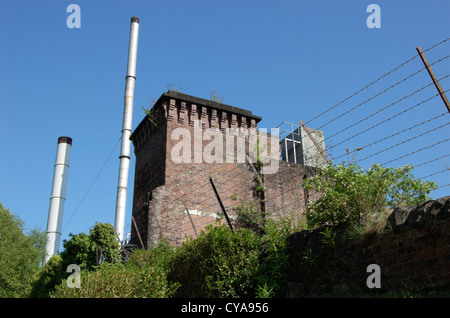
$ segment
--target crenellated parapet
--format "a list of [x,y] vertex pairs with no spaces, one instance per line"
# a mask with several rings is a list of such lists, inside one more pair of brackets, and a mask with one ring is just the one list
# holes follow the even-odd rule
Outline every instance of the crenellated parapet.
[[202,129],[219,129],[224,133],[226,129],[230,134],[237,136],[241,136],[245,135],[248,129],[256,129],[261,117],[253,115],[251,111],[208,100],[199,98],[173,91],[169,91],[163,94],[154,105],[152,111],[152,118],[146,117],[138,126],[134,131],[131,137],[136,153],[161,129],[169,122],[177,123],[182,126],[193,127],[197,122]]

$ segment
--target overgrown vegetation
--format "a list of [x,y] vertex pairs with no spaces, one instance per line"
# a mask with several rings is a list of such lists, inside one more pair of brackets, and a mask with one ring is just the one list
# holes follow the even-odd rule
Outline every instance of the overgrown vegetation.
[[224,99],[222,96],[218,96],[215,90],[211,90],[210,93],[210,100],[215,102],[222,103],[223,103]]
[[[271,297],[282,296],[286,285],[287,272],[289,265],[286,238],[291,232],[288,220],[277,222],[268,220],[262,235],[247,228],[241,228],[231,232],[227,225],[208,226],[196,239],[188,239],[180,248],[175,248],[164,242],[154,249],[137,251],[126,262],[117,262],[112,258],[106,259],[99,265],[93,262],[92,248],[88,242],[92,241],[91,235],[75,235],[64,244],[67,249],[59,256],[54,256],[39,272],[36,279],[36,289],[34,297],[46,297],[50,291],[50,297],[209,297]],[[85,257],[81,273],[81,288],[69,288],[66,280],[69,274],[63,271],[69,254],[74,254],[70,259],[74,261],[81,261],[80,257]]]
[[82,271],[80,279],[81,281],[81,288],[69,288],[65,280],[58,285],[51,297],[60,298],[82,298],[86,297],[107,298],[163,298],[172,296],[174,291],[176,290],[177,284],[170,284],[167,280],[167,266],[166,262],[173,250],[165,244],[162,244],[154,249],[149,251],[141,250],[133,254],[129,261],[124,263],[112,263],[104,262],[96,268],[90,271]]
[[309,191],[313,190],[323,194],[316,202],[309,202],[305,214],[309,227],[313,228],[328,225],[336,225],[346,221],[359,224],[373,222],[379,215],[402,204],[416,205],[424,202],[429,199],[429,194],[436,186],[435,182],[416,180],[412,174],[413,166],[407,165],[396,169],[383,167],[377,164],[372,165],[367,171],[353,163],[347,164],[343,162],[339,164],[330,164],[322,168],[321,173],[305,180],[303,184],[304,188]]
[[63,240],[63,252],[59,255],[52,256],[48,262],[36,271],[31,282],[31,286],[30,297],[48,297],[61,282],[67,278],[66,268],[71,264],[75,264],[79,266],[83,275],[97,270],[101,264],[120,264],[122,259],[119,244],[115,238],[114,227],[110,224],[97,222],[90,231],[89,235],[82,233],[75,235],[69,234],[70,240]]
[[[158,247],[148,250],[137,250],[128,260],[122,256],[112,225],[98,223],[86,234],[70,235],[70,239],[63,242],[64,250],[60,255],[53,256],[45,265],[38,267],[43,258],[43,237],[34,231],[28,236],[23,233],[23,223],[0,204],[0,262],[2,270],[0,274],[0,297],[195,297],[281,297],[285,295],[290,264],[288,238],[293,233],[302,229],[293,216],[275,220],[263,208],[263,204],[241,200],[237,210],[238,228],[232,231],[225,225],[208,226],[197,238],[187,239],[181,247],[175,248],[163,241]],[[400,204],[419,204],[428,199],[429,192],[437,186],[433,183],[413,179],[411,166],[394,169],[375,165],[366,171],[352,163],[347,165],[343,163],[338,165],[331,164],[323,168],[320,174],[304,181],[303,185],[310,191],[319,191],[323,195],[315,202],[310,202],[305,215],[308,228],[321,228],[322,243],[324,247],[333,249],[339,243],[333,227],[344,222],[350,223],[349,237],[353,239],[371,231],[383,230],[389,210]],[[81,288],[69,288],[67,282],[69,274],[65,271],[69,264],[78,264],[81,269]],[[309,248],[302,254],[301,263],[312,273],[318,269],[318,260],[314,250]],[[258,200],[264,200],[264,188],[262,182],[258,182],[260,189]]]
[[104,262],[111,263],[119,263],[121,259],[121,253],[119,249],[120,245],[116,238],[113,226],[107,223],[99,223],[97,222],[87,235],[83,233],[77,235],[69,234],[71,238],[70,240],[64,240],[63,243],[64,250],[61,254],[61,258],[63,259],[62,265],[66,267],[71,264],[76,264],[80,266],[81,270],[91,270],[95,267]]
[[34,274],[38,269],[40,264],[43,260],[45,244],[45,235],[37,229],[32,230],[27,234],[24,233],[25,230],[24,223],[18,216],[12,213],[0,203],[0,297],[3,298],[27,297],[31,290],[31,284]]
[[158,129],[160,126],[162,121],[162,117],[161,113],[159,109],[154,107],[154,105],[156,101],[152,102],[153,105],[149,108],[144,108],[142,105],[141,107],[145,113],[152,126],[156,129]]
[[182,247],[177,250],[171,263],[171,269],[168,276],[171,281],[181,283],[176,293],[176,297],[248,297],[254,296],[253,289],[255,276],[258,270],[258,253],[259,241],[257,236],[247,229],[239,229],[234,232],[224,225],[214,227],[210,226],[197,239],[191,239],[184,243]]
[[[250,229],[240,228],[233,232],[225,225],[210,226],[195,239],[188,239],[180,248],[173,248],[164,242],[154,249],[135,252],[125,264],[105,262],[81,273],[82,288],[69,288],[65,280],[56,286],[51,297],[205,297],[209,298],[222,297],[236,298],[247,297],[268,297],[281,296],[284,289],[288,265],[288,256],[286,249],[285,231],[274,222],[268,222],[265,236],[259,236]],[[45,267],[51,268],[59,261],[55,256]],[[41,277],[48,277],[42,273]]]

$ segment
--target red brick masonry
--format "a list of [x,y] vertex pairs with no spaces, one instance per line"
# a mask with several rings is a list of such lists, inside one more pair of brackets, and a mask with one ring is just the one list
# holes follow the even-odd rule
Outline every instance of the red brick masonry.
[[[199,233],[208,224],[212,224],[220,217],[224,223],[222,211],[208,179],[212,178],[231,220],[235,219],[235,211],[239,202],[231,199],[234,194],[241,199],[260,203],[255,191],[258,183],[254,168],[246,159],[255,147],[255,136],[250,133],[256,130],[260,117],[253,115],[250,111],[219,103],[214,102],[175,92],[171,91],[163,94],[153,107],[155,115],[152,122],[146,116],[131,135],[134,146],[136,158],[133,210],[132,214],[138,224],[139,232],[146,246],[153,246],[165,237],[173,245],[180,245],[185,238]],[[280,161],[278,156],[276,163],[276,173],[266,174],[264,178],[266,209],[273,213],[273,217],[287,216],[292,214],[300,217],[306,205],[306,197],[302,186],[302,180],[317,171],[311,167]],[[180,144],[184,139],[178,132],[188,132],[191,137],[199,132],[204,133],[207,129],[217,136],[222,136],[223,144],[210,150],[214,137],[204,139],[196,144],[192,139],[190,149],[185,148],[180,152]],[[202,155],[207,149],[217,160],[211,163]],[[269,135],[264,151],[270,155],[273,147]],[[135,229],[132,227],[131,243],[140,245]],[[174,154],[186,158],[181,163],[174,162]]]

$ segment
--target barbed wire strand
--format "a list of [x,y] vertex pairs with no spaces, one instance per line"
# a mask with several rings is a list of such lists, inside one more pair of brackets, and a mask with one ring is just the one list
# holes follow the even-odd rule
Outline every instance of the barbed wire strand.
[[[431,81],[430,83],[418,89],[412,93],[403,97],[388,105],[383,107],[371,114],[356,122],[351,125],[347,126],[343,129],[328,137],[328,139],[330,139],[338,135],[355,126],[384,111],[395,105],[400,102],[405,100],[406,99],[411,97],[428,87],[435,84]],[[438,80],[442,80],[447,78],[450,77],[450,74],[445,76]]]
[[425,165],[438,160],[445,158],[450,156],[450,154],[446,154],[448,155],[444,155],[440,157],[432,159],[433,160],[429,160],[425,162],[423,162],[419,164],[414,166],[415,168],[419,167],[423,165]]
[[440,171],[436,172],[435,172],[431,174],[427,175],[423,177],[417,178],[419,179],[423,179],[428,178],[432,176],[446,172],[449,172],[450,170],[450,168],[446,168]]
[[396,144],[389,147],[383,149],[377,152],[367,156],[361,159],[354,161],[357,162],[363,161],[374,156],[379,155],[379,154],[392,149],[406,143],[411,141],[428,134],[432,132],[442,128],[449,125],[449,123],[446,123],[434,128],[415,136]]
[[[417,71],[402,79],[389,87],[378,93],[361,103],[357,105],[345,112],[329,121],[321,126],[317,128],[317,130],[321,130],[322,129],[326,126],[330,124],[340,118],[355,110],[363,105],[368,102],[385,93],[393,88],[409,79],[423,71],[427,69],[425,66]],[[444,60],[450,57],[450,55],[448,55],[430,64],[430,66],[431,66]],[[430,85],[434,83],[432,82],[431,81]],[[429,85],[425,86],[428,87]]]
[[[381,139],[375,141],[371,143],[361,147],[360,148],[366,149],[376,144],[386,140],[400,135],[408,131],[416,128],[420,126],[447,115],[448,115],[448,112],[445,112],[441,114],[429,119],[415,125],[394,133]],[[349,152],[333,158],[333,160],[335,160],[339,159],[344,156],[351,154],[358,151],[357,149],[350,151]]]
[[380,165],[384,166],[388,164],[399,160],[404,158],[422,151],[436,146],[442,143],[446,142],[450,140],[450,138],[449,138],[442,140],[426,147],[422,148],[419,149],[409,153],[397,158],[395,158]]
[[328,149],[330,150],[336,147],[336,146],[348,141],[381,125],[399,116],[404,114],[409,111],[410,111],[427,102],[439,96],[439,93],[436,93],[436,94],[426,99],[421,101],[410,107],[386,119],[380,122],[369,127],[364,130],[357,133],[351,136],[330,148]]
[[[348,97],[318,115],[312,119],[306,122],[305,125],[307,125],[317,119],[321,117],[338,106],[360,93],[369,87],[373,85],[382,79],[386,77],[392,73],[406,65],[418,57],[418,55],[414,55],[414,56],[410,58],[398,66],[383,75],[367,85]],[[450,40],[450,37],[439,42],[427,49],[423,51],[424,53],[431,50],[440,45]]]
[[[399,102],[416,94],[422,90],[432,85],[434,83],[432,82],[431,82],[410,94],[405,96],[379,110],[349,126],[346,126],[345,128],[331,136],[327,137],[327,139],[330,139],[334,137],[343,132],[347,131],[348,129],[353,127],[370,118],[384,110],[391,107]],[[338,143],[331,146],[326,149],[321,149],[323,150],[319,153],[323,153],[327,151],[329,152],[330,151],[334,148],[351,139],[359,135],[361,133],[358,133]],[[315,145],[313,145],[304,150],[304,153],[313,148],[315,148]],[[446,79],[446,78],[450,77],[450,74],[447,75],[439,79],[440,80]],[[435,97],[440,94],[437,94],[432,97],[433,98]],[[428,101],[427,99],[425,102]],[[363,131],[366,132],[367,130]],[[390,117],[393,118],[395,117]]]

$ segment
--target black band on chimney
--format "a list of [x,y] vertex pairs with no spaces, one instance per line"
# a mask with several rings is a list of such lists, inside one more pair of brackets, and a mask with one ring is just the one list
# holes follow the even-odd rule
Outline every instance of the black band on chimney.
[[139,18],[137,17],[132,17],[131,19],[131,23],[134,22],[140,23],[139,22]]
[[58,139],[58,144],[61,143],[66,143],[70,145],[72,145],[72,138],[64,136],[60,137]]

